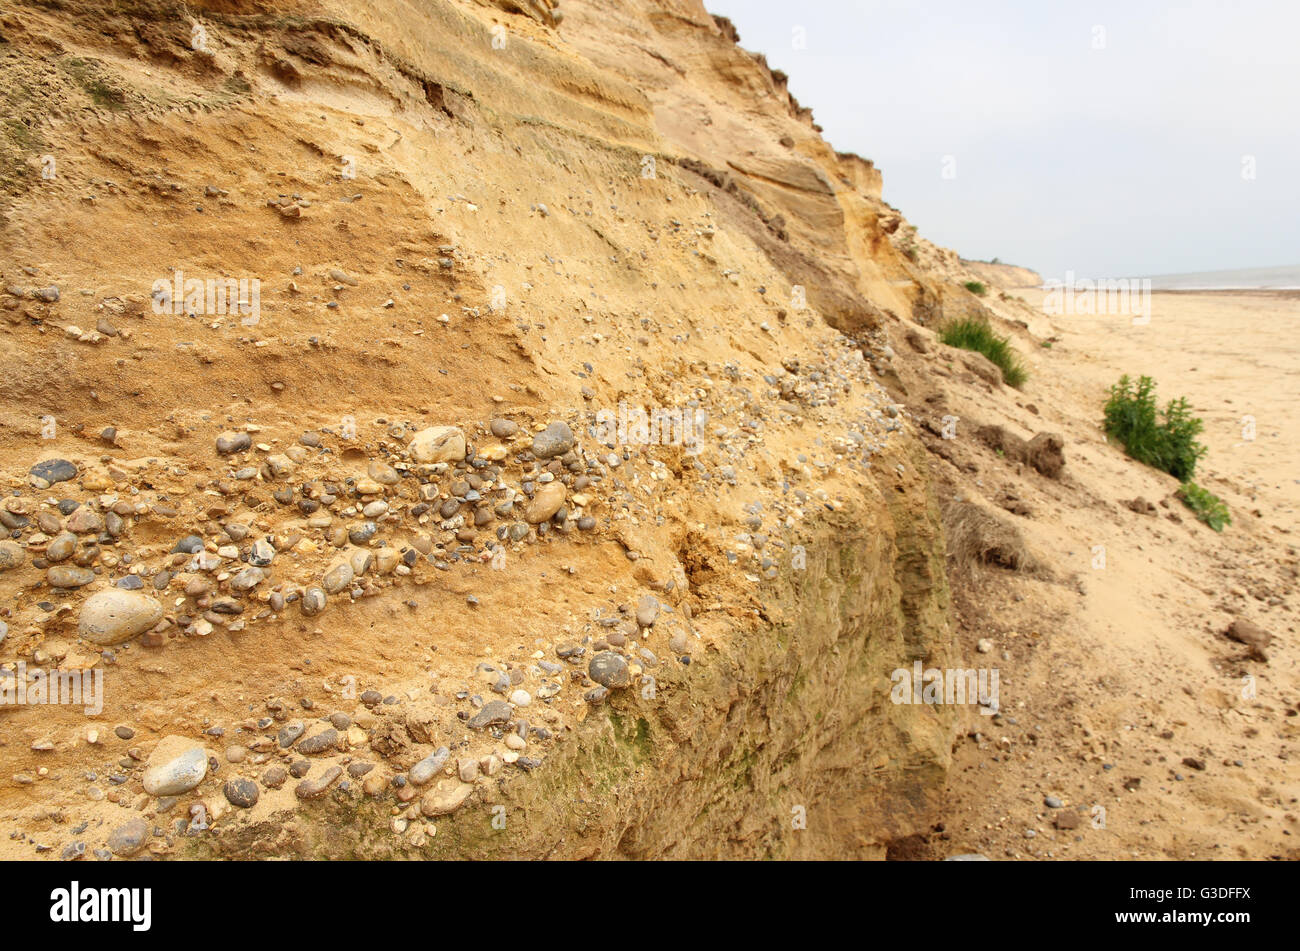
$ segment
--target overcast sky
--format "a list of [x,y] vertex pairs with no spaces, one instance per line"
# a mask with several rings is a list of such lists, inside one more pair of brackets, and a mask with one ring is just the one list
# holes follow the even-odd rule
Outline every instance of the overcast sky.
[[744,48],[766,54],[770,65],[790,74],[790,89],[836,148],[873,159],[884,174],[884,195],[929,239],[971,258],[993,258],[1034,268],[1046,278],[1152,275],[1233,268],[1300,264],[1300,0],[809,0],[704,0],[708,9],[735,22]]

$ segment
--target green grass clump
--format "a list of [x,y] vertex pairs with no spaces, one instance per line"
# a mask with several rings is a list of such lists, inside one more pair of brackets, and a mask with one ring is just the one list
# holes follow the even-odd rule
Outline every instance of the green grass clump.
[[987,292],[987,288],[985,284],[979,281],[970,281],[963,284],[966,289],[977,296],[985,296]]
[[1212,493],[1191,481],[1186,481],[1176,493],[1183,503],[1195,513],[1198,519],[1217,532],[1221,532],[1225,526],[1231,524],[1231,518],[1226,504]]
[[940,330],[940,339],[944,344],[981,353],[1001,370],[1003,380],[1009,386],[1020,388],[1027,381],[1028,373],[1008,338],[998,335],[987,321],[976,318],[963,318],[946,323]]
[[1203,430],[1203,422],[1198,418],[1191,416],[1186,398],[1180,398],[1169,403],[1161,414],[1157,409],[1154,382],[1148,377],[1142,376],[1135,386],[1125,374],[1112,388],[1104,412],[1104,428],[1107,435],[1119,441],[1129,456],[1172,475],[1181,482],[1187,482],[1192,478],[1198,461],[1208,450],[1194,438]]

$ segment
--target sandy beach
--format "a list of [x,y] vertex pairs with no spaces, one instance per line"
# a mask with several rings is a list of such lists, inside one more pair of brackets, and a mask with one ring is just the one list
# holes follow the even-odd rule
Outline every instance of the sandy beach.
[[[964,845],[1009,856],[1069,858],[1264,858],[1294,855],[1299,781],[1293,764],[1298,690],[1296,615],[1288,600],[1296,575],[1300,456],[1296,443],[1300,348],[1282,330],[1300,320],[1300,294],[1279,292],[1153,293],[1150,324],[1134,326],[1127,316],[1048,316],[1003,303],[1003,315],[1027,323],[1036,340],[1017,334],[1018,346],[1035,349],[1031,381],[1006,414],[1023,419],[1029,432],[1048,422],[1066,434],[1070,489],[1057,493],[1020,493],[1035,509],[1034,519],[1017,519],[1031,545],[1067,584],[1026,581],[1012,600],[966,611],[967,640],[986,635],[1010,653],[1003,675],[1004,707],[1018,723],[1002,723],[964,745],[951,791],[966,814]],[[1106,442],[1099,425],[1107,388],[1123,374],[1153,376],[1161,403],[1185,395],[1206,426],[1201,438],[1209,450],[1195,478],[1229,503],[1234,523],[1219,536],[1171,497],[1177,480],[1132,461]],[[1258,622],[1276,635],[1267,665],[1245,659],[1243,648],[1222,635],[1237,616]],[[1052,790],[1069,805],[1087,806],[1087,834],[1055,830],[1041,795]],[[1140,497],[1156,505],[1156,515],[1134,513],[1124,503]],[[1044,291],[1010,291],[1039,308]],[[963,410],[979,419],[990,415],[987,406],[967,404]],[[1247,415],[1255,418],[1255,439],[1242,432]],[[1024,412],[1032,401],[1043,422]]]

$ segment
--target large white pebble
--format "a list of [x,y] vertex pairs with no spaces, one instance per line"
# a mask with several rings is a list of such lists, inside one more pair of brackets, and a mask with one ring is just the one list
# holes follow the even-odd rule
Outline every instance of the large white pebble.
[[142,592],[115,588],[99,592],[88,598],[82,606],[78,628],[80,636],[100,646],[116,645],[147,631],[158,623],[163,615],[163,607],[158,601]]

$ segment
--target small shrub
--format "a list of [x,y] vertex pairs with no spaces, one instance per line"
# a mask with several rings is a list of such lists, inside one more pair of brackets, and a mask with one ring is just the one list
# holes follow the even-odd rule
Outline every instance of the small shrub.
[[967,290],[976,295],[981,297],[986,295],[987,291],[986,285],[979,281],[970,281],[962,284]]
[[944,344],[981,353],[999,367],[1005,384],[1018,388],[1027,381],[1028,373],[1008,338],[998,335],[987,321],[976,318],[964,318],[947,323],[940,330],[940,339]]
[[1225,526],[1231,524],[1230,513],[1225,503],[1212,493],[1191,481],[1187,481],[1179,489],[1177,495],[1196,515],[1198,519],[1217,532],[1221,532]]
[[1191,416],[1185,397],[1169,402],[1162,414],[1158,412],[1155,397],[1155,385],[1151,378],[1142,376],[1135,386],[1126,374],[1112,388],[1104,412],[1104,428],[1107,435],[1119,441],[1129,456],[1172,475],[1181,482],[1188,482],[1193,476],[1197,462],[1208,450],[1194,439],[1203,429],[1202,420]]

